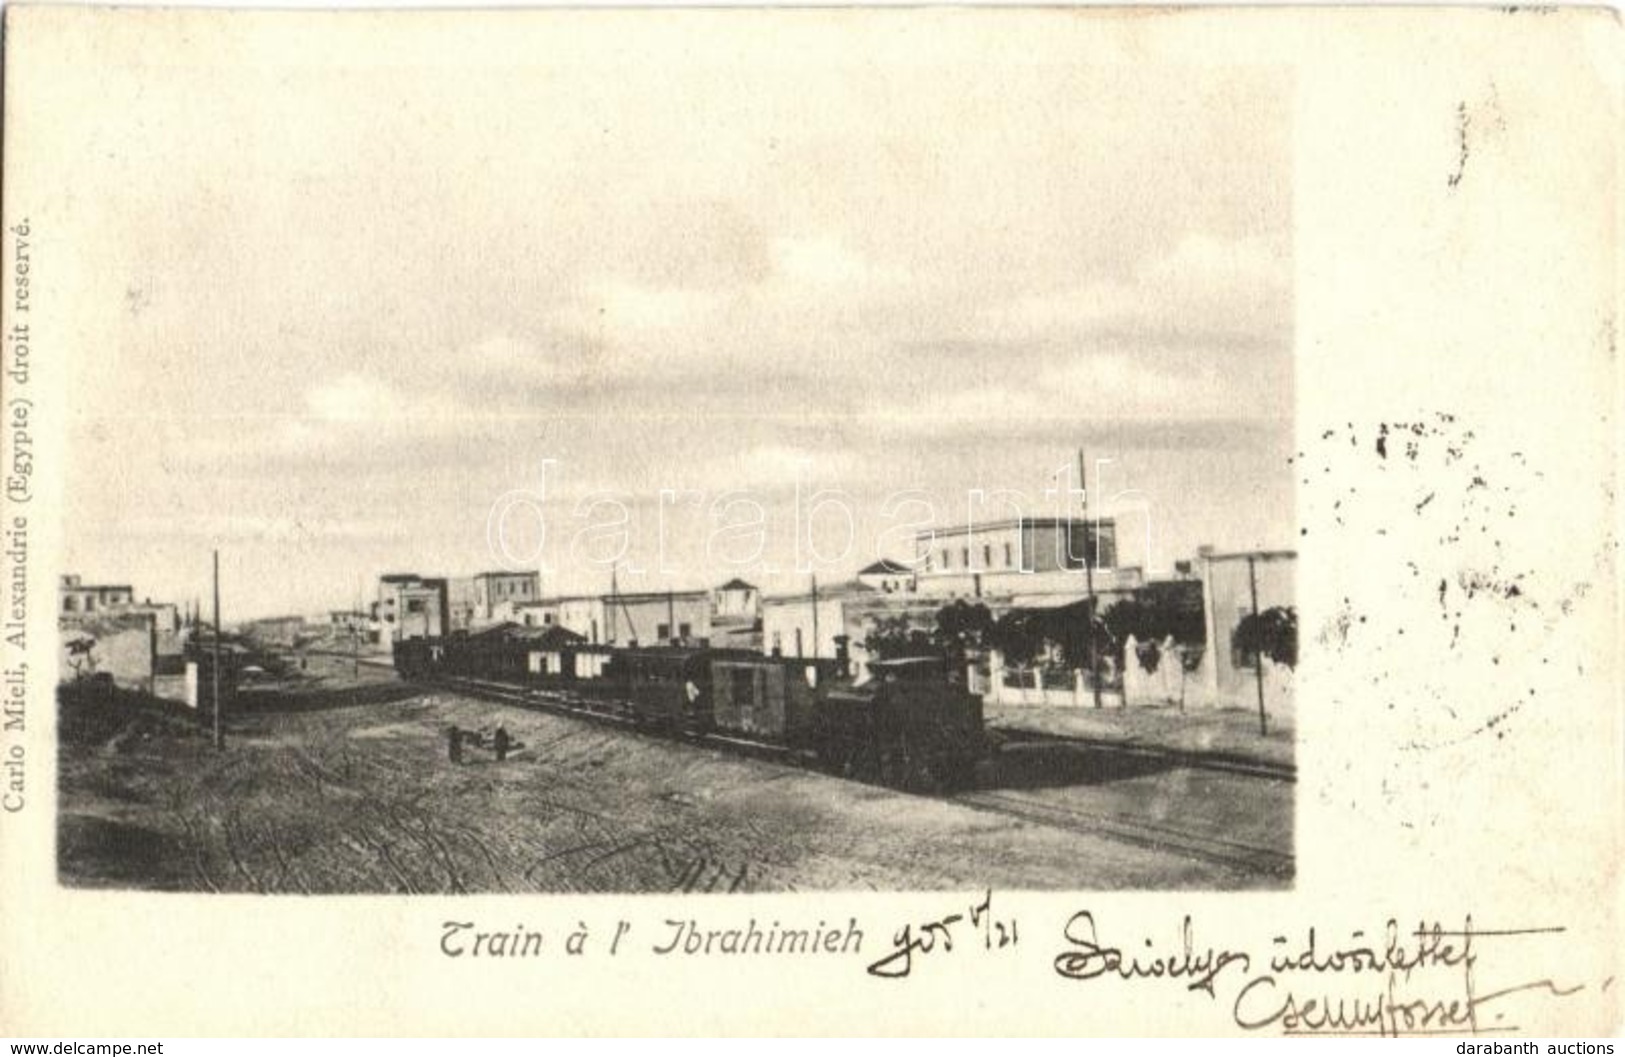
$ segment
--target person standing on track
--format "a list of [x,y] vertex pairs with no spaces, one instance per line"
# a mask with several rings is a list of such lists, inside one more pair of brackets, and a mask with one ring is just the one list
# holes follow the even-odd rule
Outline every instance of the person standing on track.
[[504,761],[511,747],[511,739],[505,728],[499,725],[493,737],[493,745],[497,761]]
[[452,764],[460,764],[462,760],[462,732],[455,724],[448,728],[448,758]]

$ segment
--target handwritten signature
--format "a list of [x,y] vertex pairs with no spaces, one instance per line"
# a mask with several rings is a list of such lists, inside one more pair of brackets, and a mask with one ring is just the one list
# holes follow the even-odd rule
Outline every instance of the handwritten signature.
[[1274,1029],[1286,1034],[1399,1035],[1504,1033],[1520,1030],[1488,1007],[1512,995],[1538,993],[1561,999],[1585,989],[1583,984],[1563,986],[1546,977],[1484,992],[1476,976],[1480,951],[1487,939],[1499,943],[1565,932],[1561,927],[1481,929],[1467,915],[1461,929],[1448,929],[1440,922],[1422,923],[1405,932],[1394,918],[1386,922],[1380,939],[1368,942],[1362,929],[1350,934],[1350,942],[1325,946],[1313,927],[1300,943],[1277,935],[1267,955],[1231,947],[1198,944],[1192,917],[1184,916],[1175,945],[1161,950],[1148,938],[1143,951],[1102,942],[1094,913],[1084,910],[1071,915],[1062,931],[1067,944],[1053,961],[1057,975],[1082,982],[1110,976],[1126,981],[1165,980],[1183,982],[1186,989],[1218,999],[1221,985],[1235,985],[1231,1014],[1236,1026],[1251,1031]]

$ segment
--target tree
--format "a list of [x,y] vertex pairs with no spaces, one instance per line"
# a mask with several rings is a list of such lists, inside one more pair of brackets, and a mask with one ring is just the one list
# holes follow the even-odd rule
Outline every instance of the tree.
[[1011,665],[1020,666],[1051,660],[1066,668],[1088,668],[1092,643],[1097,660],[1112,656],[1116,647],[1110,632],[1099,617],[1091,621],[1087,605],[1074,605],[1062,608],[1037,610],[1015,609],[1008,612],[995,623],[988,634],[988,644],[1000,650]]
[[81,633],[65,642],[68,664],[73,671],[76,679],[84,679],[96,674],[97,663],[94,651],[97,640],[88,634]]
[[1002,653],[1006,663],[1016,667],[1022,667],[1031,663],[1043,649],[1044,635],[1036,612],[1025,610],[1011,610],[1000,617],[989,630],[988,645]]
[[869,630],[862,645],[874,658],[882,660],[938,654],[940,650],[926,631],[914,626],[908,617],[902,614],[894,616],[880,616],[871,618]]
[[1147,671],[1155,671],[1160,662],[1162,641],[1169,639],[1185,649],[1181,651],[1186,660],[1186,670],[1193,670],[1192,657],[1199,661],[1202,646],[1206,639],[1199,584],[1189,588],[1152,592],[1148,590],[1113,603],[1104,614],[1104,620],[1119,651],[1123,649],[1130,635],[1137,641],[1140,665]]
[[982,603],[971,604],[961,599],[953,602],[938,611],[935,640],[951,658],[961,662],[969,652],[982,650],[994,625],[990,610]]
[[1249,614],[1239,622],[1232,637],[1233,649],[1245,663],[1255,663],[1260,654],[1279,664],[1295,669],[1298,655],[1298,637],[1296,613],[1294,607],[1277,607],[1267,609],[1256,615]]

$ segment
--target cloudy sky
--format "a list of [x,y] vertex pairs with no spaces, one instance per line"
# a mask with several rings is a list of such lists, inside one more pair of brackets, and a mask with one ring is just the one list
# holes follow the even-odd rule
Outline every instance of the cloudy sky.
[[[1074,59],[1064,54],[895,48],[868,35],[836,50],[784,34],[747,46],[652,47],[536,35],[479,65],[451,42],[366,56],[194,39],[157,61],[110,69],[75,125],[85,164],[68,177],[76,224],[94,233],[94,287],[81,293],[104,346],[74,360],[67,542],[71,567],[161,598],[200,592],[211,546],[223,548],[229,595],[244,615],[344,606],[382,570],[461,574],[504,564],[488,547],[490,511],[505,493],[544,488],[549,591],[606,587],[607,568],[570,555],[570,536],[606,517],[578,504],[599,489],[619,493],[635,528],[623,585],[699,586],[739,572],[771,588],[797,585],[796,539],[834,557],[820,573],[832,580],[898,545],[896,493],[931,496],[944,522],[964,521],[971,489],[1017,489],[1046,514],[1044,491],[1081,446],[1103,461],[1096,509],[1119,514],[1123,560],[1165,569],[1203,543],[1236,548],[1293,544],[1290,94],[1268,71]],[[765,545],[757,563],[734,569],[702,540],[730,489],[763,509]],[[823,488],[843,491],[854,532],[828,508],[797,536],[794,503]],[[537,544],[532,507],[509,514],[511,553]],[[656,557],[660,508],[666,507],[666,571]]]

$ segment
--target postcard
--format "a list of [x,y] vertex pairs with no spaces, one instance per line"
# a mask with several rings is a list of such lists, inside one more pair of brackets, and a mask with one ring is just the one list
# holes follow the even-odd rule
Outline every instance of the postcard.
[[1589,9],[768,8],[326,12],[17,6],[5,12],[4,577],[0,759],[0,1024],[20,1036],[976,1034],[1457,1036],[1471,1045],[1618,1030],[1622,728],[1619,545],[1622,45],[1618,17]]

